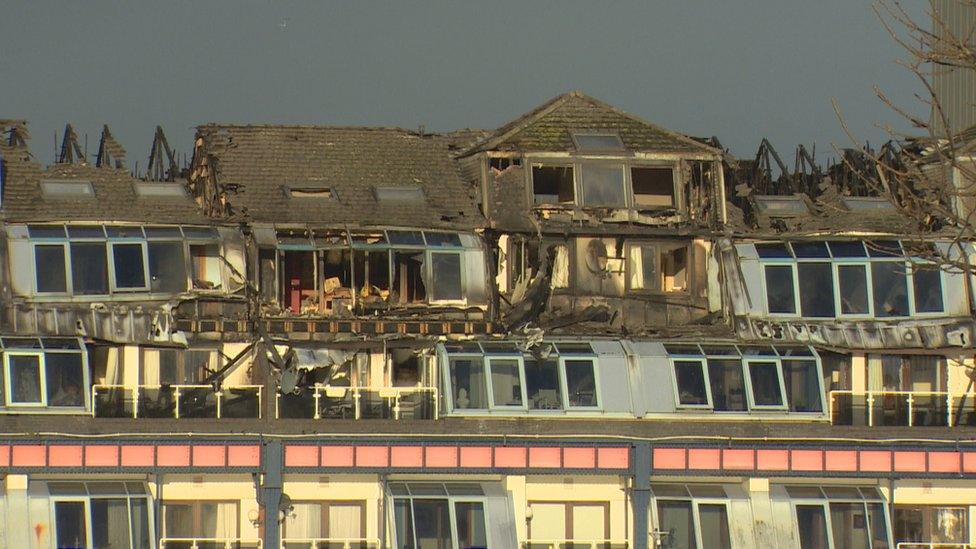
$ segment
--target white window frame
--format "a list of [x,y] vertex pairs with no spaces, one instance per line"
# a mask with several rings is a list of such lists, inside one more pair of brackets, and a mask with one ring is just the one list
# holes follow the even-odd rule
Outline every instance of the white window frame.
[[[582,411],[598,411],[602,410],[601,388],[600,382],[599,361],[597,355],[587,354],[560,354],[558,361],[559,380],[561,387],[561,393],[563,401],[563,411],[570,411],[579,410]],[[568,376],[566,370],[566,361],[587,361],[591,364],[594,377],[594,397],[596,402],[594,406],[574,406],[570,404],[568,382]]]
[[789,496],[793,527],[793,533],[799,535],[799,525],[796,510],[797,506],[821,506],[825,515],[825,524],[829,549],[843,549],[836,546],[833,536],[833,532],[830,507],[830,503],[856,503],[861,504],[864,510],[869,544],[872,542],[870,534],[872,530],[867,505],[881,503],[885,519],[886,533],[889,543],[888,548],[894,547],[892,526],[892,519],[888,503],[883,500],[869,499],[837,498],[794,498]]
[[[778,357],[742,357],[742,364],[745,381],[745,386],[748,404],[750,411],[764,411],[768,410],[777,411],[789,411],[789,405],[786,394],[781,359]],[[772,363],[776,371],[781,400],[782,405],[759,405],[755,403],[755,396],[751,376],[751,365],[754,363]]]
[[[111,263],[109,273],[109,285],[112,292],[126,293],[135,292],[148,292],[150,288],[149,283],[149,269],[147,251],[147,244],[145,240],[134,240],[118,239],[118,240],[108,240],[109,250],[108,249]],[[141,253],[143,266],[143,286],[119,287],[116,280],[116,264],[115,245],[139,245],[141,249]]]
[[[873,278],[871,272],[870,261],[865,258],[852,258],[852,260],[844,260],[836,259],[832,260],[834,276],[834,293],[835,311],[837,318],[852,319],[869,319],[874,317],[873,288]],[[840,283],[840,268],[844,266],[854,266],[861,267],[865,274],[867,298],[867,313],[844,313],[842,307]]]
[[701,497],[659,496],[655,495],[650,506],[652,510],[653,516],[652,528],[656,531],[661,531],[660,518],[657,503],[659,501],[668,501],[689,502],[692,510],[694,532],[696,547],[700,548],[704,548],[702,537],[702,531],[699,508],[700,505],[720,505],[725,507],[726,517],[729,528],[729,541],[731,547],[736,547],[733,535],[732,520],[729,498],[711,497]]
[[[486,364],[485,373],[487,380],[489,410],[518,411],[528,412],[528,403],[524,359],[521,353],[517,354],[505,355],[484,355]],[[494,402],[494,392],[492,370],[492,361],[496,361],[509,360],[516,360],[518,367],[520,385],[521,399],[521,406],[499,405]]]
[[[392,514],[396,500],[408,501],[410,506],[410,514],[411,520],[410,529],[413,534],[412,547],[418,547],[416,540],[416,516],[413,504],[415,500],[442,500],[448,503],[452,549],[460,549],[457,528],[457,520],[455,506],[459,503],[480,503],[484,512],[485,525],[486,547],[492,547],[491,531],[489,527],[490,513],[487,497],[473,496],[453,496],[445,494],[440,496],[390,495],[391,502],[389,506]],[[396,526],[390,529],[394,546],[402,546],[397,538]]]
[[[763,302],[764,302],[767,316],[777,318],[799,318],[801,313],[800,309],[799,286],[797,269],[795,259],[773,259],[759,261],[762,268],[762,274],[761,281]],[[792,276],[793,286],[792,290],[794,306],[794,313],[780,312],[771,312],[769,308],[769,301],[766,277],[767,279],[766,268],[769,266],[786,266],[790,268]]]
[[[676,409],[709,410],[713,410],[713,403],[710,384],[707,367],[707,359],[704,357],[678,357],[669,358],[672,371],[672,385],[675,401]],[[698,362],[702,371],[705,388],[706,398],[706,404],[682,404],[680,398],[680,389],[678,385],[678,377],[675,362]]]
[[[31,239],[31,268],[33,272],[32,281],[32,286],[34,291],[34,295],[43,296],[58,296],[73,295],[73,283],[70,270],[71,266],[70,247],[67,240],[53,240],[49,241],[41,239]],[[36,250],[37,246],[60,246],[63,252],[64,262],[65,292],[43,292],[38,289]]]
[[[425,247],[425,264],[424,268],[427,274],[427,282],[433,282],[434,278],[433,267],[433,254],[449,254],[457,256],[459,260],[459,278],[461,295],[461,299],[457,300],[450,300],[446,299],[436,300],[433,297],[433,289],[427,289],[427,302],[433,304],[443,304],[447,305],[452,304],[463,305],[467,303],[467,287],[465,257],[464,248],[442,247]],[[392,262],[392,254],[388,252],[393,248],[387,248],[388,260]],[[391,266],[390,276],[392,285],[393,270]]]
[[[439,360],[443,360],[447,368],[442,368],[444,381],[447,391],[445,395],[446,402],[451,413],[470,415],[476,415],[489,413],[491,409],[490,384],[487,358],[484,354],[470,353],[445,353],[439,356]],[[466,360],[482,360],[482,374],[485,385],[486,393],[485,398],[486,406],[479,408],[456,408],[454,400],[454,389],[451,375],[452,361],[455,359]]]
[[916,269],[916,265],[935,265],[934,262],[908,259],[906,268],[909,288],[910,308],[912,316],[927,317],[945,316],[947,310],[946,301],[945,272],[940,268],[936,267],[939,277],[939,281],[941,301],[941,311],[929,312],[919,312],[916,307],[916,302],[914,278]]
[[[27,350],[12,350],[4,350],[3,362],[4,366],[4,403],[6,407],[13,408],[44,408],[48,407],[47,401],[46,370],[45,352],[42,350],[33,351]],[[38,369],[40,392],[40,402],[16,402],[12,401],[11,372],[11,362],[10,358],[14,356],[25,356],[38,358]]]
[[133,527],[132,518],[132,500],[141,499],[145,501],[147,514],[147,526],[149,530],[150,543],[154,540],[154,522],[152,501],[148,495],[121,494],[103,495],[50,495],[51,536],[56,545],[57,538],[57,523],[55,510],[57,502],[84,502],[84,507],[86,534],[86,547],[93,548],[93,531],[91,501],[99,499],[125,499],[127,507],[127,516],[129,531],[129,548],[133,547],[136,534]]

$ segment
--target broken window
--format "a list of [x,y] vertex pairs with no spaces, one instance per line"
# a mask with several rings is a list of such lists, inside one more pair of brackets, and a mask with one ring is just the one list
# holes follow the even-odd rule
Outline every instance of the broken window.
[[462,290],[461,254],[445,252],[431,252],[431,301],[457,301],[463,298]]
[[425,254],[423,250],[394,250],[394,268],[393,291],[396,292],[397,302],[402,304],[422,302],[426,300],[427,292],[423,272]]
[[291,198],[304,198],[326,200],[333,200],[337,199],[337,195],[334,189],[330,187],[316,186],[285,186],[285,195]]
[[631,174],[632,189],[635,207],[639,209],[672,208],[677,207],[674,176],[676,171],[670,167],[631,167]]
[[113,290],[147,290],[146,272],[144,243],[124,243],[114,242],[110,244],[113,261]]
[[575,197],[574,169],[570,166],[532,166],[532,179],[534,199],[534,204],[574,204]]
[[34,248],[36,283],[36,292],[41,293],[67,293],[67,280],[65,258],[65,248],[63,244],[36,244]]
[[353,252],[356,286],[355,290],[359,298],[365,301],[372,299],[388,300],[390,293],[390,252],[386,250],[355,249]]
[[569,288],[569,283],[570,269],[569,250],[568,246],[564,244],[558,244],[550,247],[550,253],[554,254],[552,270],[550,281],[551,288],[556,289]]
[[764,265],[766,293],[768,311],[772,314],[796,314],[796,301],[794,291],[793,267],[789,265]]
[[104,295],[109,293],[109,287],[106,246],[105,242],[72,242],[70,246],[71,252],[71,264],[73,293],[77,295]]
[[744,411],[748,409],[746,399],[742,365],[742,361],[737,359],[721,359],[709,358],[707,361],[709,382],[710,386],[713,411]]
[[678,407],[707,407],[709,403],[708,392],[703,360],[675,360],[673,363],[675,372],[678,402]]
[[631,290],[640,290],[670,292],[686,291],[688,287],[688,247],[684,244],[671,244],[657,243],[655,244],[639,244],[631,245],[629,258],[630,284]]
[[779,366],[776,361],[754,360],[746,360],[750,389],[751,405],[755,408],[781,408],[785,406],[782,382]]
[[186,261],[184,250],[184,243],[180,241],[167,242],[161,241],[149,241],[148,246],[148,256],[150,279],[150,291],[155,292],[175,293],[186,291],[187,287]]
[[484,361],[481,357],[452,357],[449,362],[450,368],[453,408],[458,409],[488,409],[487,389],[485,382]]
[[558,361],[554,358],[540,360],[533,357],[525,357],[524,362],[529,409],[540,410],[559,410],[563,409],[560,391]]
[[[293,313],[300,314],[303,310],[315,305],[317,298],[315,286],[315,252],[309,251],[281,251],[281,258],[282,266],[281,271],[283,279],[281,285],[282,296],[280,302]],[[191,246],[191,255],[194,259],[195,267],[200,260],[194,255],[193,246]]]
[[191,268],[191,277],[194,289],[219,289],[222,285],[220,252],[218,243],[211,243],[207,244],[190,244],[189,249]]
[[805,317],[835,317],[835,312],[833,294],[834,281],[831,263],[827,262],[808,262],[804,261],[797,264],[797,275],[798,279],[801,315]]
[[537,240],[523,237],[516,236],[511,238],[508,251],[508,256],[510,259],[508,263],[509,281],[508,288],[513,289],[520,280],[529,281],[534,277],[539,267],[539,244]]
[[351,301],[353,297],[353,283],[351,255],[352,251],[348,249],[330,248],[319,252],[322,269],[322,287],[323,301],[321,309],[324,313],[333,311],[337,304],[346,301]]
[[623,208],[627,206],[626,195],[624,187],[624,169],[622,164],[585,163],[581,165],[583,204],[588,207],[602,207]]

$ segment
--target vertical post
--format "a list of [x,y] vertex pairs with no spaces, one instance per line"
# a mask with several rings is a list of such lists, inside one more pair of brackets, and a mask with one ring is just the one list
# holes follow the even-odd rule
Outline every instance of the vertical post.
[[634,534],[633,545],[634,549],[647,549],[650,536],[649,523],[650,489],[650,474],[652,465],[651,458],[651,445],[647,442],[640,442],[635,444],[634,451],[633,473],[634,477],[633,494],[633,514]]
[[267,441],[262,446],[261,462],[263,475],[258,502],[264,507],[263,519],[264,523],[263,534],[263,546],[267,548],[275,548],[280,547],[280,525],[279,521],[282,490],[283,448],[281,441]]

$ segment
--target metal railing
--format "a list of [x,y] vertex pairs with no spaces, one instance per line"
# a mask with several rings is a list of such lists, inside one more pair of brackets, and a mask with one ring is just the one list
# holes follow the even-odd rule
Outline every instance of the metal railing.
[[303,388],[298,394],[276,395],[276,418],[301,418],[320,419],[324,418],[363,419],[438,419],[437,401],[438,391],[437,387],[347,387],[323,385]]
[[976,549],[976,545],[960,542],[927,542],[914,541],[910,542],[898,542],[895,549]]
[[521,542],[522,549],[597,549],[624,549],[628,547],[629,542],[624,539],[529,539]]
[[261,549],[262,545],[262,541],[258,539],[224,538],[162,538],[159,542],[159,549]]
[[225,385],[217,392],[212,385],[183,384],[167,385],[124,385],[94,384],[92,388],[92,417],[169,418],[261,418],[263,386],[259,385]]
[[380,547],[380,541],[377,539],[361,538],[292,538],[286,537],[282,539],[281,549],[373,549]]
[[878,426],[882,425],[905,426],[952,426],[957,423],[965,425],[976,425],[976,393],[952,393],[944,391],[890,391],[886,390],[872,391],[833,390],[829,392],[829,412],[832,423],[836,425]]

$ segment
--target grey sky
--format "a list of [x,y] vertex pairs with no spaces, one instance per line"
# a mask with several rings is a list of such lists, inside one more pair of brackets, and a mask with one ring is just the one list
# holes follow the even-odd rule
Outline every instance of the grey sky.
[[791,161],[794,146],[801,142],[826,152],[831,143],[848,144],[829,102],[836,97],[853,131],[874,143],[885,140],[877,125],[899,122],[874,96],[875,83],[906,104],[918,87],[910,74],[894,63],[902,54],[875,19],[869,0],[649,0],[642,2],[257,2],[18,2],[6,1],[0,19],[0,116],[30,120],[33,152],[44,164],[52,160],[53,134],[68,121],[89,138],[89,153],[95,155],[100,125],[107,122],[129,153],[129,163],[144,167],[154,126],[161,123],[175,147],[189,154],[193,126],[207,122],[290,123],[426,127],[430,130],[496,127],[560,93],[576,88],[667,127],[694,135],[717,135],[736,155],[751,156],[764,135]]

